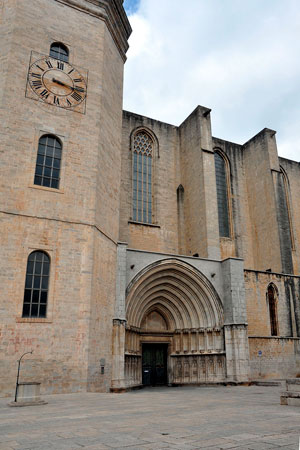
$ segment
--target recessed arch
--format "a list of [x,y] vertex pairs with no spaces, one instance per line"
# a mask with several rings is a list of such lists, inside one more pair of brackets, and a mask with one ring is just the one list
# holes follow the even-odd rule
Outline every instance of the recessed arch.
[[128,326],[136,329],[140,329],[145,314],[153,308],[162,308],[168,315],[173,330],[178,329],[200,329],[221,327],[223,324],[223,306],[220,299],[212,285],[203,274],[189,264],[176,259],[169,259],[156,262],[145,268],[132,280],[127,289],[126,310],[127,322]]
[[154,181],[155,159],[158,152],[158,142],[156,137],[151,130],[143,127],[138,127],[132,131],[130,138],[130,147],[132,158],[131,164],[132,178],[132,219],[136,222],[151,224],[154,222],[155,209],[154,204]]
[[143,384],[149,384],[149,378],[155,383],[157,372],[157,355],[163,355],[167,348],[168,354],[162,363],[160,357],[159,373],[165,373],[165,382],[182,384],[212,381],[222,381],[226,378],[225,367],[226,361],[224,333],[224,324],[223,305],[216,291],[210,281],[198,270],[193,266],[186,262],[176,258],[166,258],[152,263],[142,269],[131,281],[126,290],[126,321],[125,346],[125,379],[128,386]]
[[168,320],[159,305],[155,305],[149,310],[148,310],[143,319],[141,324],[141,328],[144,330],[149,331],[167,331],[169,328]]
[[284,212],[286,216],[286,222],[288,222],[290,238],[290,242],[292,250],[295,250],[295,239],[293,229],[293,224],[291,207],[290,190],[290,186],[288,177],[286,172],[282,166],[280,166],[280,170],[283,181],[284,198],[285,202],[284,208],[285,210]]
[[278,290],[275,284],[274,283],[270,283],[267,288],[267,301],[269,310],[270,324],[271,336],[278,336],[279,334],[278,317],[277,311],[278,299]]
[[159,158],[160,149],[159,148],[159,143],[158,139],[156,135],[150,128],[142,126],[140,126],[133,129],[130,134],[130,150],[132,151],[134,148],[134,137],[137,133],[141,132],[145,132],[153,141],[154,145],[154,157],[158,157]]
[[231,190],[231,179],[230,162],[227,156],[221,149],[215,147],[214,151],[215,167],[216,181],[217,197],[218,211],[219,231],[220,237],[233,238],[233,229],[232,212],[231,197],[232,199]]

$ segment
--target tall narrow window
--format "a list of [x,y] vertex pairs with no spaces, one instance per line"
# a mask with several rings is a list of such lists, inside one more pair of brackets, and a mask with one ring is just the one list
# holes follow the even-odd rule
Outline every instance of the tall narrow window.
[[229,211],[228,192],[227,175],[226,164],[224,158],[217,152],[214,153],[215,161],[216,184],[217,192],[218,213],[219,227],[219,231],[220,237],[231,237],[230,228]]
[[50,266],[50,261],[49,257],[45,252],[39,251],[34,251],[28,256],[25,287],[23,309],[23,317],[45,318],[47,311],[47,302],[49,278]]
[[274,336],[278,336],[278,330],[277,309],[277,297],[275,288],[271,283],[268,287],[267,291],[267,295],[269,308],[270,321],[271,335]]
[[134,136],[133,145],[133,220],[146,223],[152,223],[152,216],[153,212],[152,203],[152,180],[153,158],[153,141],[149,134],[144,131],[140,131]]
[[68,62],[69,58],[69,51],[67,47],[63,44],[59,42],[55,42],[51,44],[50,51],[50,56],[53,58],[63,61]]
[[50,135],[45,135],[40,138],[38,148],[34,184],[53,188],[58,189],[59,187],[60,173],[60,169],[62,149],[62,145],[59,139],[54,136]]
[[277,190],[277,215],[279,227],[280,245],[281,256],[282,264],[282,271],[285,273],[294,273],[293,265],[293,261],[292,250],[294,250],[294,240],[292,223],[291,216],[291,207],[289,199],[289,185],[287,176],[284,170],[280,167],[280,173],[278,177]]

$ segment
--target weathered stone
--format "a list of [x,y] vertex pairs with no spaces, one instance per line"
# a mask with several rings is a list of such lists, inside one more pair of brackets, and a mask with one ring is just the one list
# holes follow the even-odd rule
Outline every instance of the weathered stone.
[[[123,68],[131,29],[121,0],[0,0],[0,97],[1,219],[0,316],[1,331],[0,392],[7,396],[13,393],[17,358],[25,352],[33,349],[33,355],[22,364],[21,380],[41,383],[43,393],[122,390],[142,385],[143,347],[151,343],[164,349],[165,384],[248,383],[249,379],[300,375],[300,307],[299,246],[300,238],[299,163],[278,157],[274,130],[264,129],[242,146],[212,136],[210,109],[199,105],[179,127],[122,110]],[[87,80],[87,97],[80,110],[69,110],[45,103],[27,83],[29,64],[37,55],[48,55],[53,42],[62,42],[69,50],[69,61]],[[35,250],[47,252],[51,265],[46,317],[22,317],[27,258]],[[133,220],[133,158],[136,132],[146,134],[151,150],[152,178],[149,183],[151,169],[140,171],[151,187],[152,213],[145,224]],[[56,135],[63,146],[59,189],[34,185],[38,140],[45,134]],[[228,226],[227,236],[221,236],[218,214],[221,207],[216,186],[215,151],[224,159],[224,185]],[[270,284],[274,289],[273,308],[267,295]]]

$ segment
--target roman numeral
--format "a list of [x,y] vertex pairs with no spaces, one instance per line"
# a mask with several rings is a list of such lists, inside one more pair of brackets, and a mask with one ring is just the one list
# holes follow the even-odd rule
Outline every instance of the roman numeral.
[[47,60],[45,61],[49,69],[53,68],[53,66],[51,62],[52,61]]
[[42,86],[42,82],[39,80],[33,80],[32,83],[33,86],[37,89],[41,88]]
[[60,105],[59,98],[56,96],[54,96],[54,101],[53,102],[54,104],[59,106]]
[[71,96],[72,97],[78,102],[81,100],[82,100],[82,96],[75,91],[75,92],[72,93]]
[[70,75],[74,70],[75,69],[71,69],[68,73]]
[[43,98],[47,99],[49,97],[49,93],[48,90],[44,89],[40,94]]
[[64,63],[60,61],[57,61],[57,68],[61,70],[64,70]]
[[44,69],[40,67],[40,66],[36,64],[37,69],[38,67],[43,73],[44,71]]
[[76,83],[84,82],[83,81],[83,79],[81,78],[77,79],[72,80]]
[[76,87],[76,85],[74,89],[76,90],[76,91],[84,93],[85,91],[85,89],[81,87]]
[[67,101],[68,107],[71,107],[72,105],[72,104],[69,100],[68,98]]
[[41,74],[33,73],[31,73],[31,77],[41,79]]

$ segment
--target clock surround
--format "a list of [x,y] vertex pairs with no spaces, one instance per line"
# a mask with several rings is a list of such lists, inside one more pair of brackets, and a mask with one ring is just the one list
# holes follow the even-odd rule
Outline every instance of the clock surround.
[[27,81],[26,97],[57,107],[82,113],[85,113],[87,90],[88,73],[86,70],[76,67],[68,62],[62,61],[46,55],[37,54],[36,52],[32,52],[29,67]]

